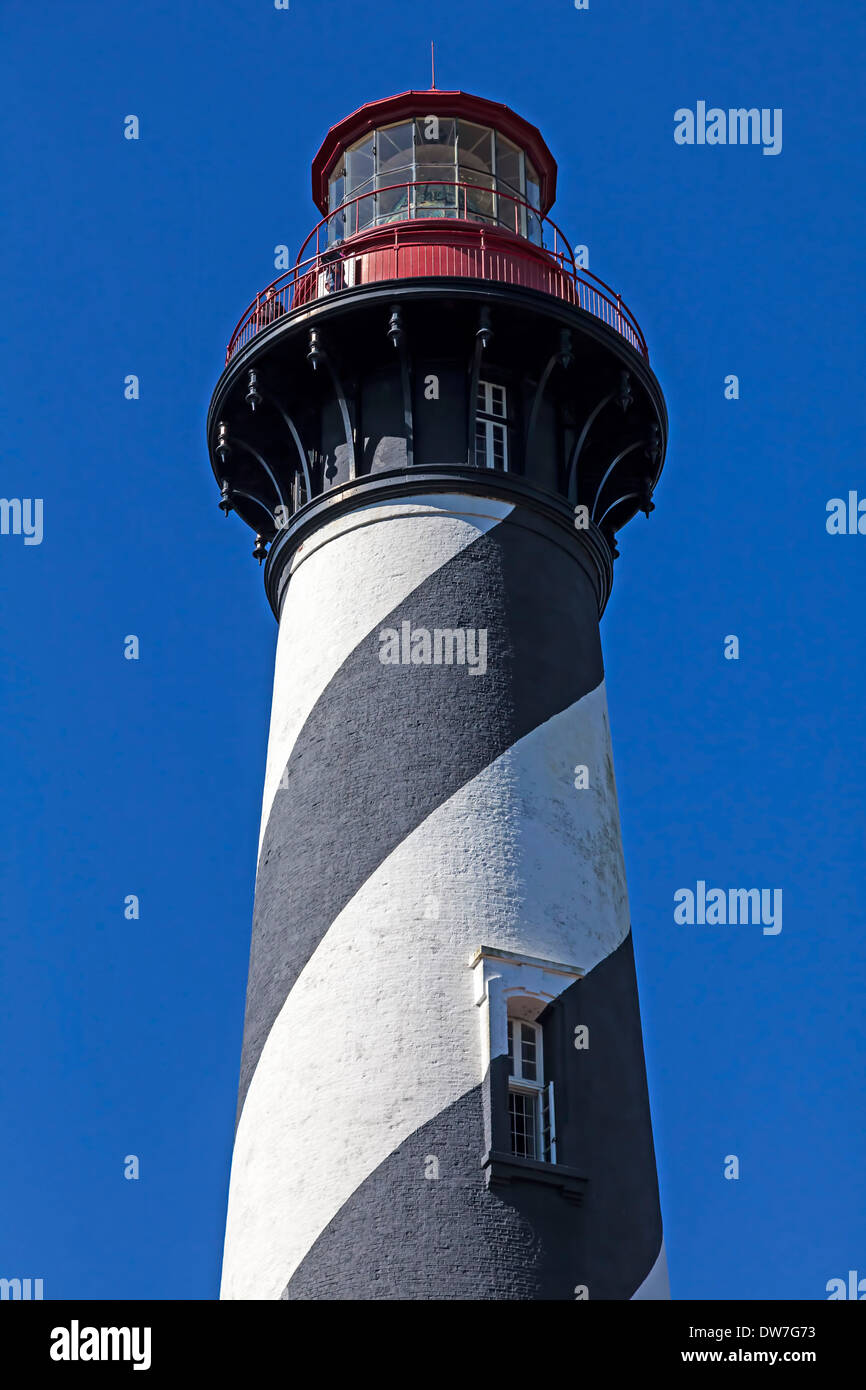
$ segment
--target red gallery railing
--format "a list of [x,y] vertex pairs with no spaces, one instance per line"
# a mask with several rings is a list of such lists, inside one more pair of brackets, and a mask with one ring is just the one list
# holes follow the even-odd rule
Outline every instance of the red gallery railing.
[[[649,356],[645,340],[636,319],[618,294],[590,271],[577,269],[571,246],[553,220],[543,216],[526,201],[489,186],[433,180],[391,185],[356,196],[320,221],[301,247],[295,265],[257,295],[237,324],[227,348],[226,363],[261,330],[292,309],[345,289],[388,280],[431,276],[480,279],[540,290],[584,309],[620,333],[647,361]],[[391,194],[389,211],[381,211],[383,194]],[[452,229],[445,235],[442,220],[448,220]],[[425,237],[423,223],[433,223]]]

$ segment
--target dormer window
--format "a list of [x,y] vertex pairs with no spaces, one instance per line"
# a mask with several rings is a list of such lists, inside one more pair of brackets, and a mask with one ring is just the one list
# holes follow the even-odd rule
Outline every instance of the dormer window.
[[476,1001],[480,1011],[481,1062],[484,1090],[484,1127],[486,1151],[481,1159],[487,1183],[506,1186],[514,1182],[533,1182],[558,1189],[569,1200],[581,1201],[587,1178],[573,1164],[582,1139],[581,1117],[574,1090],[576,1048],[572,1045],[572,1007],[562,1005],[583,973],[575,967],[482,945],[473,959]]

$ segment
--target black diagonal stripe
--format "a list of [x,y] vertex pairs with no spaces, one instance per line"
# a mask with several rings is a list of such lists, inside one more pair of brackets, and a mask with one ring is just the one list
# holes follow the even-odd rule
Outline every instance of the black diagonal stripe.
[[[271,811],[259,858],[248,986],[238,1114],[266,1038],[294,982],[334,919],[374,870],[417,825],[519,739],[599,685],[603,677],[596,598],[577,549],[539,528],[510,517],[470,544],[429,577],[359,643],[325,689],[299,733]],[[382,628],[399,629],[405,619],[415,628],[469,628],[488,630],[488,673],[473,676],[465,665],[390,666],[379,661]]]
[[[560,1161],[579,1169],[587,1180],[582,1205],[576,1206],[551,1187],[527,1180],[486,1189],[480,1163],[485,1150],[483,1086],[473,1089],[413,1133],[363,1181],[321,1233],[288,1282],[283,1300],[372,1299],[574,1300],[577,1285],[587,1286],[590,1301],[630,1299],[652,1269],[661,1248],[662,1234],[631,934],[616,950],[556,1000],[546,1013],[558,1014],[559,1038],[550,1035],[551,1017],[544,1017],[546,1061],[556,1054],[556,1127]],[[578,1054],[571,1043],[576,1022],[589,1027],[589,1048]],[[503,1089],[492,1101],[502,1110],[507,1106],[507,1076],[500,1066]],[[428,1178],[430,1157],[437,1160],[439,1178]]]

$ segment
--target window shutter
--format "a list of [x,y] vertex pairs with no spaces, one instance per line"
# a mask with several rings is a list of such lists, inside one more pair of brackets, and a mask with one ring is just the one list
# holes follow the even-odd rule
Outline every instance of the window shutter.
[[549,1082],[542,1092],[541,1098],[542,1144],[542,1156],[544,1160],[552,1163],[556,1162],[555,1112],[553,1083]]

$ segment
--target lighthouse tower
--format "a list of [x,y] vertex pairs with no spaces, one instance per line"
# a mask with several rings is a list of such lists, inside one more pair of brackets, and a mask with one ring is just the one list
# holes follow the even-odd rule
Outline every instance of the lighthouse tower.
[[220,1296],[227,1299],[661,1299],[669,1296],[599,631],[612,582],[617,534],[638,510],[649,514],[666,447],[666,410],[639,325],[618,294],[584,268],[551,218],[557,167],[539,131],[505,106],[460,91],[411,91],[363,106],[331,129],[312,164],[313,196],[322,216],[292,267],[251,303],[234,332],[208,414],[208,443],[222,508],[249,525],[279,631],[260,838],[239,1096]]

